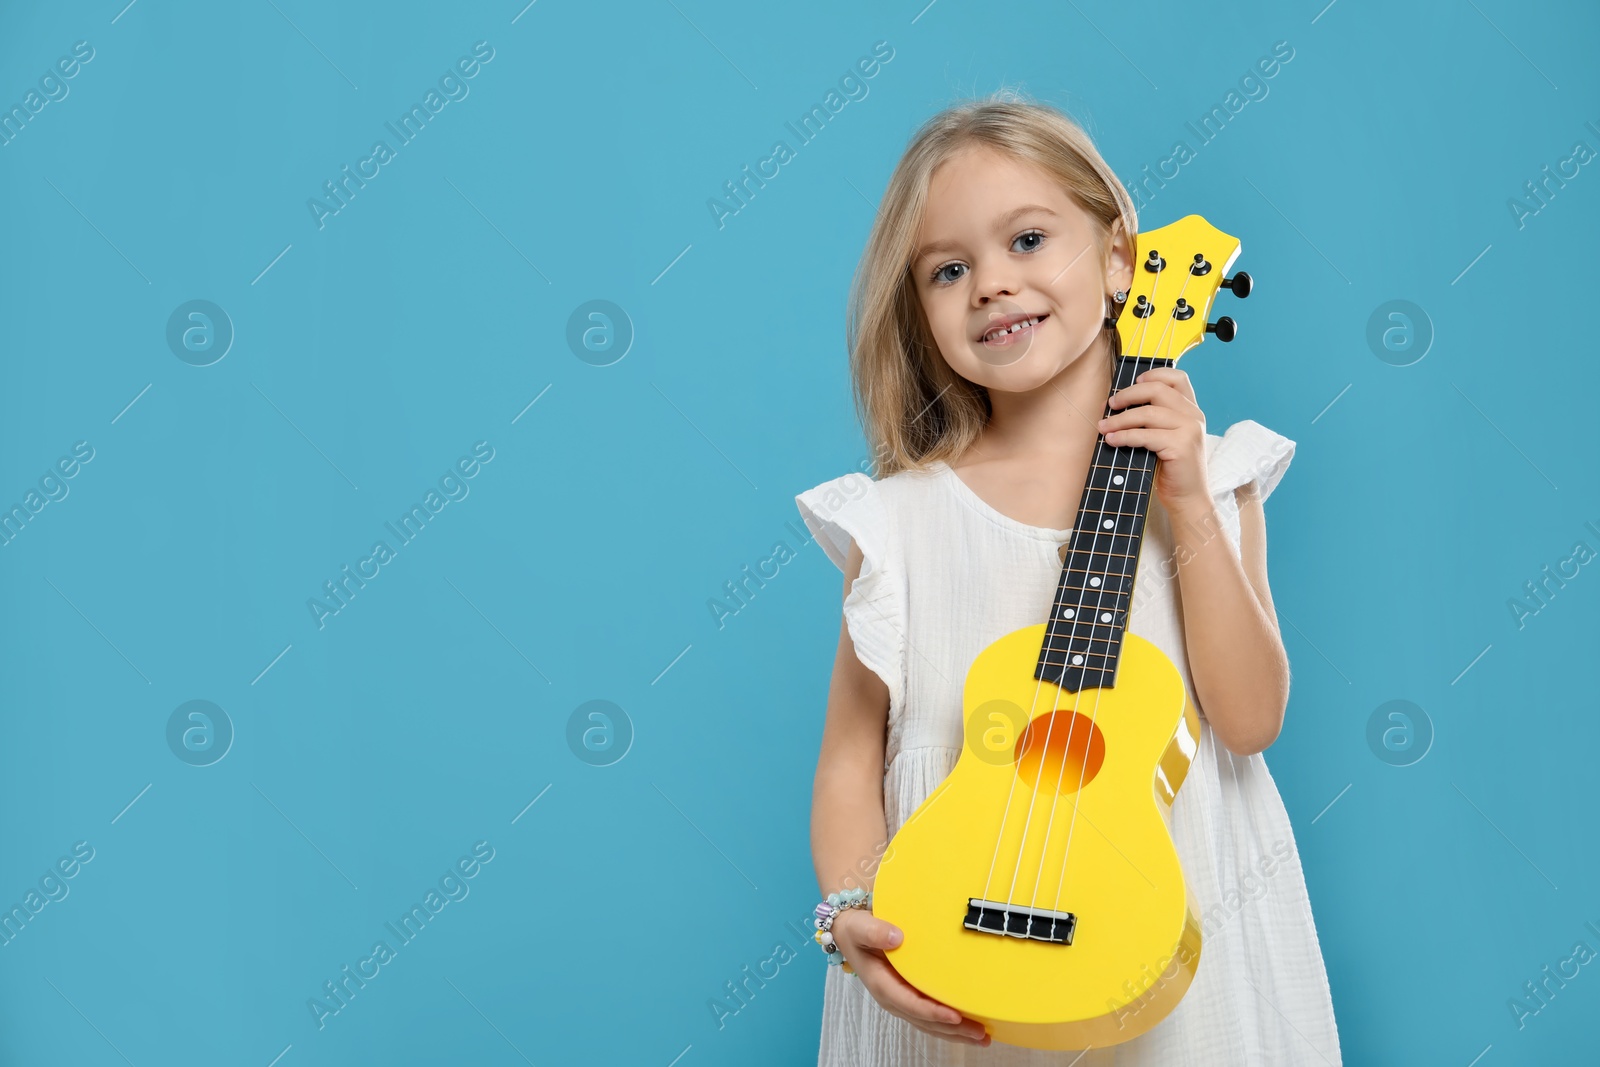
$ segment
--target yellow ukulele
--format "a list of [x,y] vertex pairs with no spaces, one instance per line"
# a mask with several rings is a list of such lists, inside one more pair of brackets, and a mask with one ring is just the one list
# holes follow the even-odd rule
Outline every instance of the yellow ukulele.
[[[896,833],[880,863],[873,889],[873,913],[905,930],[904,943],[886,954],[898,972],[917,989],[986,1024],[995,1040],[1035,1049],[1077,1049],[1123,1043],[1156,1026],[1184,996],[1199,966],[1201,933],[1170,831],[1171,807],[1198,745],[1199,721],[1177,668],[1155,644],[1125,631],[1157,458],[1145,447],[1110,447],[1102,436],[1097,445],[1049,619],[990,643],[967,671],[964,692],[965,745],[955,767]],[[1219,285],[1244,298],[1252,282],[1244,272],[1224,279],[1240,249],[1238,240],[1194,214],[1136,238],[1141,262],[1117,325],[1121,348],[1112,392],[1125,388],[1149,367],[1169,366],[1210,332],[1227,342],[1236,332],[1232,319],[1206,320]]]

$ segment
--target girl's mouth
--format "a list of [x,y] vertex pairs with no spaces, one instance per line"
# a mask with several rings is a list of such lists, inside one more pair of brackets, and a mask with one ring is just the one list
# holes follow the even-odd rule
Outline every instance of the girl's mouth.
[[1007,327],[988,331],[983,335],[982,342],[987,347],[1002,347],[1030,339],[1038,327],[1048,318],[1048,314],[1042,314]]

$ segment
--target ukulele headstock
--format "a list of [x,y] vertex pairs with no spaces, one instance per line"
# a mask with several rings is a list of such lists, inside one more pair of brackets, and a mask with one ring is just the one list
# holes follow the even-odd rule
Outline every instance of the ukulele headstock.
[[1232,318],[1224,316],[1214,323],[1206,321],[1219,288],[1227,288],[1240,299],[1249,295],[1253,281],[1246,272],[1225,276],[1242,248],[1238,239],[1217,229],[1200,215],[1191,214],[1170,224],[1137,235],[1134,279],[1116,325],[1124,357],[1154,357],[1176,361],[1184,352],[1203,341],[1206,333],[1215,333],[1220,341],[1231,341],[1238,330]]

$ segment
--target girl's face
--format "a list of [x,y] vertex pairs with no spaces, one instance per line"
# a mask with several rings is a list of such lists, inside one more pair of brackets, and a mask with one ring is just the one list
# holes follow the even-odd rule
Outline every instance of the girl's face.
[[925,212],[912,261],[914,283],[937,346],[950,367],[967,380],[991,389],[1020,393],[1040,387],[1092,350],[1099,351],[1110,292],[1127,289],[1132,279],[1131,254],[1119,223],[1114,230],[1110,278],[1104,273],[1093,219],[1041,169],[985,146],[973,146],[944,161],[933,171]]

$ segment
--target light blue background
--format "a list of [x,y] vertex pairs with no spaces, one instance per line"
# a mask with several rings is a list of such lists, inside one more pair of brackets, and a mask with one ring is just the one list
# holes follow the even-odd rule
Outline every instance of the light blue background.
[[[840,577],[815,544],[801,545],[792,495],[864,462],[843,355],[843,300],[879,194],[914,126],[955,98],[1012,83],[1077,115],[1130,184],[1281,39],[1295,56],[1142,212],[1145,229],[1196,211],[1240,237],[1259,292],[1232,307],[1242,337],[1185,359],[1214,433],[1249,417],[1298,441],[1297,457],[1268,506],[1273,586],[1296,675],[1285,731],[1267,755],[1299,837],[1348,1064],[1543,1064],[1592,1053],[1600,971],[1589,965],[1519,1030],[1506,1003],[1600,924],[1600,865],[1592,848],[1596,578],[1585,568],[1519,629],[1506,603],[1581,540],[1598,549],[1591,263],[1600,176],[1590,163],[1520,228],[1507,203],[1581,141],[1600,149],[1596,9],[1579,3],[1055,5],[718,3],[341,5],[112,2],[13,6],[0,18],[0,103],[9,109],[80,39],[95,55],[0,153],[3,206],[0,502],[9,509],[80,439],[95,456],[0,554],[4,698],[0,904],[15,904],[77,840],[96,854],[0,953],[0,1062],[97,1064],[613,1063],[701,1065],[815,1062],[824,962],[811,945],[720,1029],[707,1003],[802,924],[817,894],[807,841],[810,791],[838,622]],[[306,1005],[480,839],[496,850],[469,887],[320,1031]],[[305,605],[480,440],[496,452],[456,500],[320,630]],[[495,58],[322,229],[305,205],[481,39]],[[237,732],[226,758],[203,769],[179,761],[164,737],[173,709],[195,698],[221,705]],[[238,334],[224,359],[196,368],[167,348],[168,316],[194,298],[221,305]],[[1420,763],[1391,767],[1367,745],[1368,717],[1394,698],[1422,707],[1436,736]],[[595,298],[624,308],[636,334],[624,359],[595,367],[568,348],[568,317]],[[619,763],[591,767],[568,748],[567,720],[590,699],[620,705],[635,736]],[[1396,298],[1420,305],[1435,337],[1421,362],[1395,367],[1368,348],[1368,318]],[[810,145],[785,131],[881,40],[894,56]],[[706,203],[782,137],[798,155],[720,230]],[[783,540],[800,552],[720,629],[707,603]]]

